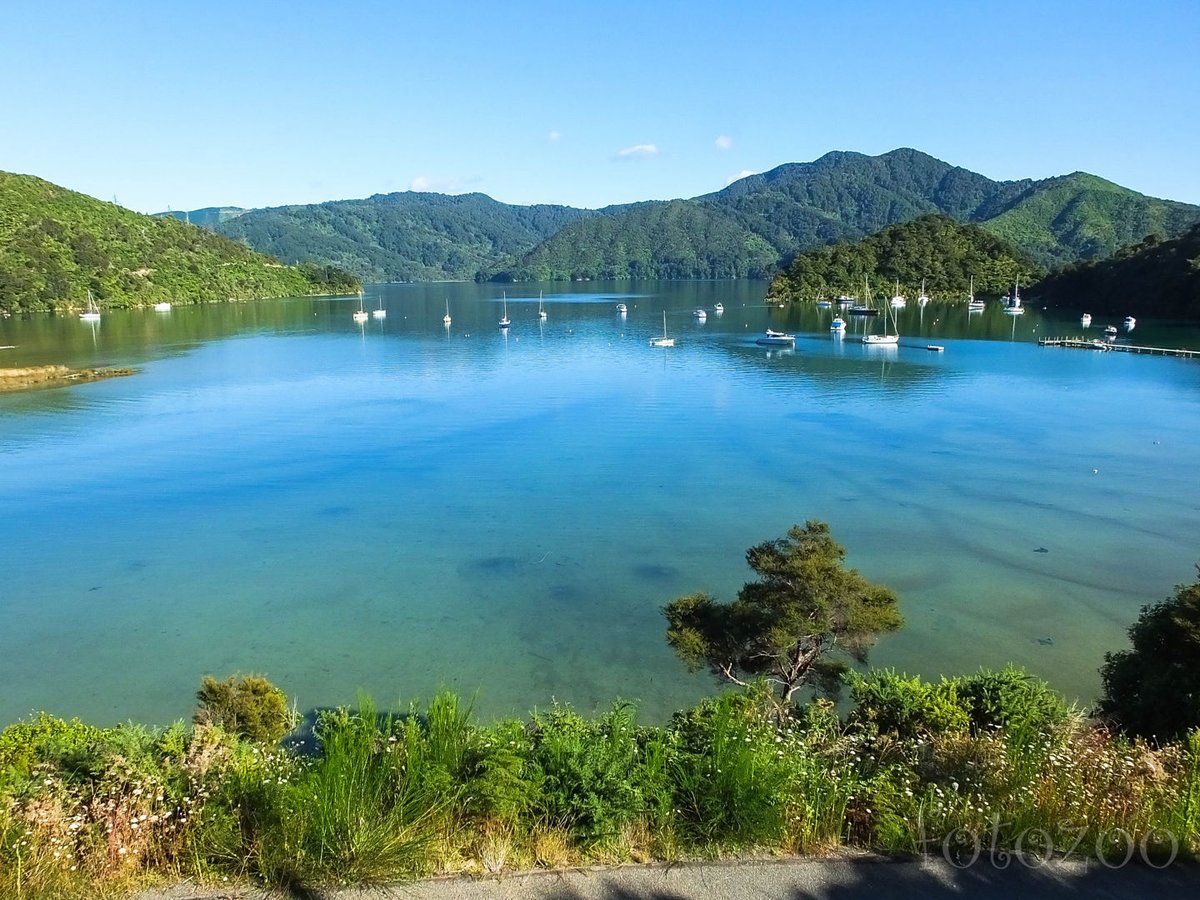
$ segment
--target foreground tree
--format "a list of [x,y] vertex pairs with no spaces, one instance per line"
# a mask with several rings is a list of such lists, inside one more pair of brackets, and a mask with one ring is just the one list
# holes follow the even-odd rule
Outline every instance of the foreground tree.
[[1198,566],[1197,583],[1177,586],[1173,597],[1143,608],[1138,620],[1128,630],[1133,649],[1107,654],[1101,672],[1105,692],[1097,711],[1127,733],[1164,741],[1180,737],[1191,729],[1200,728],[1200,570]]
[[677,598],[662,609],[668,621],[667,641],[692,672],[707,667],[718,677],[743,685],[748,678],[763,677],[775,684],[785,704],[804,685],[814,683],[825,691],[834,691],[847,667],[846,656],[862,662],[879,635],[896,630],[903,624],[896,595],[890,589],[870,582],[854,570],[844,568],[845,549],[832,538],[827,524],[810,520],[803,528],[793,525],[785,538],[768,541],[748,549],[745,559],[760,579],[744,585],[733,603],[723,604],[704,592]]

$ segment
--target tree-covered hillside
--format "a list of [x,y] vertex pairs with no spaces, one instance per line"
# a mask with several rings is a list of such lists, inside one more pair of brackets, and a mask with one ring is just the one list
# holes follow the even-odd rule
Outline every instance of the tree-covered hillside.
[[778,251],[764,239],[741,228],[735,220],[696,201],[677,201],[644,203],[620,213],[582,220],[565,228],[494,277],[524,281],[643,278],[691,279],[765,277],[777,260]]
[[472,279],[482,269],[491,268],[507,258],[523,254],[571,222],[597,213],[554,205],[517,206],[501,203],[479,193],[452,196],[433,193],[406,192],[312,205],[253,210],[216,226],[221,233],[288,261],[333,263],[369,280],[386,281]]
[[289,267],[221,236],[169,217],[145,216],[29,176],[0,172],[0,311],[39,311],[85,307],[89,289],[102,307],[146,306],[162,301],[189,303],[343,292],[357,289],[357,281],[346,273],[326,266]]
[[1070,266],[1051,275],[1036,286],[1035,291],[1041,301],[1057,306],[1117,315],[1128,314],[1195,320],[1200,319],[1200,224],[1178,238],[1166,240],[1154,235],[1121,250],[1111,258]]
[[772,282],[768,294],[773,299],[794,301],[836,297],[844,294],[863,297],[865,280],[869,279],[875,296],[890,296],[899,281],[900,292],[911,298],[919,294],[923,281],[927,295],[940,300],[966,300],[972,279],[976,296],[998,296],[1010,290],[1018,279],[1026,286],[1042,275],[1040,267],[1014,246],[976,225],[961,224],[943,215],[928,215],[906,223],[892,226],[860,241],[816,248],[797,255]]
[[1122,247],[1133,244],[1150,234],[1178,235],[1200,220],[1200,208],[1186,204],[1151,198],[1084,172],[1042,181],[1021,194],[1008,209],[986,221],[985,227],[1020,247],[1051,268],[1078,260],[1092,260],[1107,257]]

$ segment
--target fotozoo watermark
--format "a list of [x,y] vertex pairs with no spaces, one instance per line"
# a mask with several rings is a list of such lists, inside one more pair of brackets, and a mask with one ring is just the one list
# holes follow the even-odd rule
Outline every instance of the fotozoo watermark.
[[1006,869],[1015,864],[1034,869],[1072,857],[1092,858],[1102,866],[1116,870],[1137,862],[1155,869],[1165,869],[1178,860],[1180,848],[1178,837],[1168,829],[1156,828],[1136,837],[1126,829],[1116,826],[1097,831],[1093,826],[1062,824],[1050,829],[1031,825],[1013,834],[1011,822],[1002,822],[996,814],[982,831],[968,826],[958,826],[940,839],[928,837],[922,821],[919,826],[919,844],[922,855],[940,854],[952,867],[964,869],[980,864],[989,864],[998,869]]

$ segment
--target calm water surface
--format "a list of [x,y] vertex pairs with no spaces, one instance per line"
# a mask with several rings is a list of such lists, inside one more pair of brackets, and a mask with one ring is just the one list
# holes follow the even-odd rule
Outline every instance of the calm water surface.
[[[1200,558],[1200,361],[1037,348],[1037,335],[1080,333],[1077,314],[1009,316],[934,305],[902,312],[900,348],[870,348],[829,337],[830,311],[766,309],[761,283],[542,286],[548,320],[537,322],[538,288],[508,287],[509,335],[497,331],[502,289],[488,285],[393,285],[368,290],[366,306],[387,308],[386,320],[352,323],[356,300],[307,300],[106,314],[97,329],[69,317],[0,320],[0,364],[137,365],[137,376],[0,398],[0,724],[42,709],[103,723],[131,718],[162,723],[188,714],[201,675],[265,671],[305,708],[351,702],[360,688],[387,705],[449,686],[478,695],[477,708],[489,717],[563,699],[588,710],[619,696],[640,699],[648,716],[659,717],[713,689],[706,676],[689,676],[665,646],[660,606],[678,594],[703,589],[729,599],[745,579],[744,549],[811,517],[828,521],[857,569],[899,590],[909,625],[877,647],[872,662],[933,676],[1016,661],[1085,703],[1095,696],[1104,651],[1119,648],[1141,604],[1166,597]],[[1143,321],[1128,340],[1170,346],[1200,346],[1196,331]],[[752,340],[766,326],[797,330],[796,352],[767,351]],[[665,308],[676,348],[651,349]],[[720,301],[728,311],[697,324],[690,310]],[[448,299],[454,325],[441,326]]]

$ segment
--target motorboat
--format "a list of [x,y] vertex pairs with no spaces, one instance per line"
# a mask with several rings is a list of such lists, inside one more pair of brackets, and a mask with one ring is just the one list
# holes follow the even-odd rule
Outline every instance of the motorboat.
[[719,302],[714,305],[714,313],[717,315],[721,315],[725,310],[723,303]]
[[860,304],[854,304],[849,307],[848,314],[851,316],[857,316],[861,317],[878,315],[878,310],[873,307]]
[[154,303],[153,310],[157,312],[169,312],[172,308],[172,303],[163,301],[155,304]]
[[701,322],[707,318],[707,314],[705,310],[699,308],[693,311],[693,317]]
[[616,312],[620,315],[626,315],[628,311],[626,303],[621,302],[616,305]]
[[1123,326],[1126,331],[1132,331],[1136,324],[1136,319],[1132,316],[1127,316],[1123,321]]
[[794,346],[795,340],[794,335],[767,329],[764,335],[756,339],[757,345],[770,346]]
[[1082,327],[1086,328],[1090,327],[1092,321],[1092,317],[1089,313],[1085,313],[1080,317],[1080,322]]
[[844,332],[846,328],[846,321],[839,316],[834,318],[829,329],[836,332]]
[[1104,331],[1105,335],[1107,335],[1115,337],[1118,333],[1118,329],[1114,325],[1110,325],[1105,327]]

